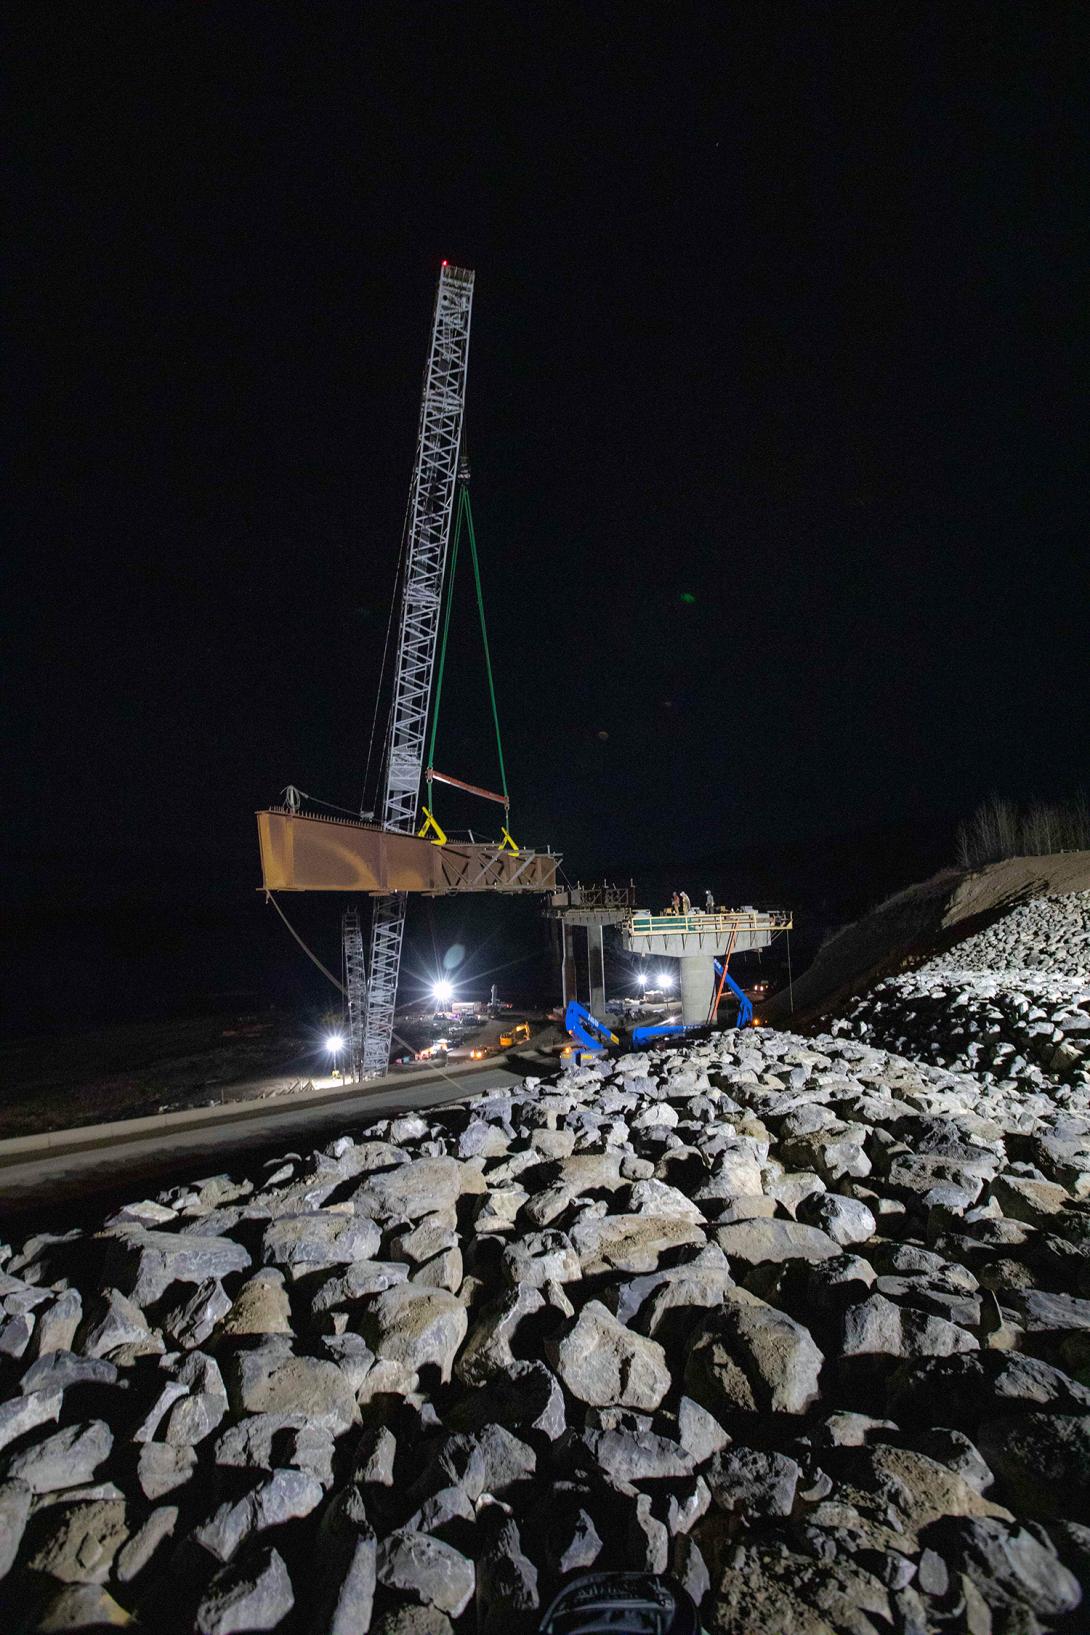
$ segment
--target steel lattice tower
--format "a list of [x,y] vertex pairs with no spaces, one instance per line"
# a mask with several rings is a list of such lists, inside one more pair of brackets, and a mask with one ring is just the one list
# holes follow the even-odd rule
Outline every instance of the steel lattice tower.
[[348,1052],[354,1079],[359,1081],[363,1074],[364,1047],[366,1032],[367,973],[366,954],[358,910],[350,907],[345,909],[342,920],[342,940],[346,999]]
[[[464,411],[474,274],[444,263],[440,274],[425,374],[417,448],[406,521],[406,555],[392,705],[384,765],[385,779],[380,817],[384,828],[405,832],[415,831],[441,606],[441,598],[453,509]],[[407,898],[403,892],[374,899],[361,1073],[368,1077],[384,1073],[388,1068]]]

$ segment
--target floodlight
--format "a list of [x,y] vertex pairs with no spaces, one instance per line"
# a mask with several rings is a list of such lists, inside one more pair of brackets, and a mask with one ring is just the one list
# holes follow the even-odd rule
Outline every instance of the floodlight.
[[345,1040],[343,1036],[339,1034],[331,1034],[325,1041],[327,1050],[336,1057],[345,1047]]
[[441,980],[435,983],[432,990],[433,998],[440,1003],[446,1003],[451,1000],[453,993],[453,986],[449,981]]

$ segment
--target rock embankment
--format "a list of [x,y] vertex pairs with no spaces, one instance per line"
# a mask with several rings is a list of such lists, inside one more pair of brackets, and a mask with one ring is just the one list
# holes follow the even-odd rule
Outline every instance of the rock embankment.
[[526,1630],[563,1576],[594,1565],[674,1571],[700,1601],[705,1628],[726,1635],[789,1629],[796,1635],[1024,1635],[1085,1629],[1090,1550],[1090,1096],[1078,1072],[1049,1080],[961,1074],[847,1037],[800,1038],[763,1029],[568,1071],[552,1080],[352,1131],[317,1153],[289,1153],[254,1173],[217,1175],[130,1204],[90,1231],[43,1233],[4,1248],[0,1260],[0,1626],[39,1631],[114,1626],[218,1635],[244,1630],[422,1635]]
[[1090,891],[1033,900],[1018,906],[1002,919],[910,973],[886,980],[852,1003],[834,1025],[834,1031],[961,1072],[971,1073],[987,1086],[1002,1085],[1045,1091],[1058,1082],[1085,1090],[1090,1086]]
[[[981,925],[997,922],[996,941],[1001,941],[1015,906],[1033,898],[1070,898],[1090,893],[1090,850],[1045,856],[1015,857],[969,871],[948,869],[895,895],[827,939],[809,968],[797,977],[790,992],[783,990],[762,1006],[762,1019],[776,1026],[822,1031],[827,1018],[841,1015],[852,1000],[886,978],[918,967],[941,949],[954,944],[954,954]],[[1009,951],[983,944],[979,970],[1005,969]],[[1046,950],[1037,969],[1052,972],[1053,965]]]

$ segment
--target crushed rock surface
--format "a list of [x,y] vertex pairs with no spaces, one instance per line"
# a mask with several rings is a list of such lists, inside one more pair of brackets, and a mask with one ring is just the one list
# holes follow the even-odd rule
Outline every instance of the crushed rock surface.
[[802,1635],[1076,1635],[1090,1620],[1090,1152],[1088,894],[1030,903],[908,978],[881,985],[825,1035],[806,1039],[764,1028],[571,1068],[548,1080],[348,1131],[327,1146],[136,1198],[92,1229],[46,1232],[0,1247],[0,1627],[13,1632],[119,1626],[163,1631],[397,1632],[401,1635],[530,1630],[564,1577],[597,1567],[675,1573],[699,1601],[704,1629],[720,1635],[786,1630]]

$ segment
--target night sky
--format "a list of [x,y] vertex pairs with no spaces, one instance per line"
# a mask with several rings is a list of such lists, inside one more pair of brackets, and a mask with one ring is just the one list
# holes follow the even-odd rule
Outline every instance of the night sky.
[[[1016,799],[1067,797],[1087,778],[1087,678],[1087,9],[1076,4],[460,4],[139,4],[24,7],[7,14],[11,184],[13,638],[9,643],[8,1028],[13,1032],[246,992],[261,1002],[318,986],[260,899],[253,813],[289,782],[347,807],[357,806],[411,466],[434,283],[443,257],[477,270],[466,432],[517,838],[563,850],[571,873],[657,871],[693,857],[729,901],[731,855],[815,857],[846,839],[942,862],[957,819],[994,788]],[[497,775],[469,601],[451,663],[437,765],[489,785]],[[299,904],[300,920],[335,959],[337,903]]]

